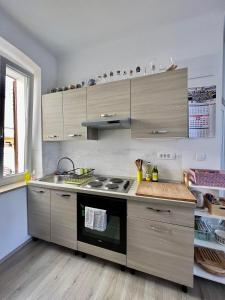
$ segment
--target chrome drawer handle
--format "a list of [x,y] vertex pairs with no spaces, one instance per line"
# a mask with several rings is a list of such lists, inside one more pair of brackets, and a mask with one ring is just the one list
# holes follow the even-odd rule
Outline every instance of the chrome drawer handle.
[[157,209],[150,207],[146,207],[146,209],[151,210],[158,213],[169,213],[170,215],[171,211],[172,210],[169,210]]
[[68,197],[67,198],[72,196],[69,194],[61,194],[57,193],[57,195],[61,197],[66,197],[64,198]]
[[33,192],[42,194],[45,193],[45,192],[41,190],[37,191],[38,190],[32,190]]
[[68,137],[81,137],[83,135],[81,134],[68,134]]
[[149,133],[152,134],[164,134],[168,133],[168,130],[153,130]]
[[108,114],[109,113],[104,113],[99,116],[102,118],[106,118],[116,116],[116,113],[112,113]]
[[149,229],[156,232],[161,233],[170,234],[171,235],[172,234],[171,230],[168,230],[163,228],[161,229],[154,226],[150,226]]
[[51,139],[59,137],[56,135],[48,135],[50,136],[46,136]]

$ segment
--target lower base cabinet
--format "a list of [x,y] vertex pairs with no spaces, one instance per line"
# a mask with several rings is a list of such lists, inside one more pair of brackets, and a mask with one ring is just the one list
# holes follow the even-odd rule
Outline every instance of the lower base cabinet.
[[194,232],[193,228],[176,225],[132,217],[128,217],[127,257],[127,266],[134,269],[181,284],[186,286],[193,287],[193,267],[194,247],[193,243],[194,239]]
[[178,208],[169,204],[165,208],[165,204],[145,203],[128,201],[127,234],[127,255],[118,254],[105,249],[79,242],[77,243],[77,194],[64,191],[28,186],[28,230],[30,235],[51,242],[76,250],[78,245],[78,250],[83,252],[92,254],[127,266],[134,269],[184,285],[193,288],[194,243],[194,208]]
[[57,244],[73,249],[77,250],[77,227],[76,223],[77,217],[77,203],[76,194],[60,191],[51,191],[51,241]]
[[77,202],[76,193],[71,193],[60,190],[52,190],[44,188],[38,187],[28,186],[28,231],[31,236],[55,243],[75,250],[77,249]]
[[28,190],[28,206],[27,204],[28,210],[28,233],[32,236],[48,241],[50,241],[50,190],[44,188],[34,187],[29,187]]

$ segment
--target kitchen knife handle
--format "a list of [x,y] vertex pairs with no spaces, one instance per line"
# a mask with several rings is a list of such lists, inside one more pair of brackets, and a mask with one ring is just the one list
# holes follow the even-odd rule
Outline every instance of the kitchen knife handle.
[[146,209],[151,210],[158,213],[169,213],[170,215],[171,211],[172,210],[169,210],[157,209],[150,207],[146,207]]

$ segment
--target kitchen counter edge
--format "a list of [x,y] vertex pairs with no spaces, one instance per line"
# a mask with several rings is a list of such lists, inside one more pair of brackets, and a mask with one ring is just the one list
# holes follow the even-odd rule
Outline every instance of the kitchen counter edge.
[[176,200],[161,198],[138,196],[136,194],[137,182],[135,181],[132,185],[128,193],[110,192],[111,191],[96,190],[92,189],[92,190],[82,187],[66,184],[61,184],[49,183],[41,181],[35,180],[37,181],[30,181],[27,186],[32,186],[52,189],[55,190],[62,190],[70,192],[76,192],[96,195],[117,198],[125,199],[130,200],[135,200],[137,201],[161,203],[161,204],[170,203],[170,205],[180,206],[187,207],[195,207],[195,203],[193,202],[181,200]]

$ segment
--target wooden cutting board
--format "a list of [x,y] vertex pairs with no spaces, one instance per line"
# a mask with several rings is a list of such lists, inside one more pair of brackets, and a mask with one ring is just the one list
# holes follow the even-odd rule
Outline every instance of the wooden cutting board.
[[166,199],[177,200],[193,202],[196,202],[196,200],[192,193],[189,190],[184,184],[180,183],[170,183],[152,182],[148,182],[144,181],[139,184],[137,188],[136,195],[142,196],[146,196]]

